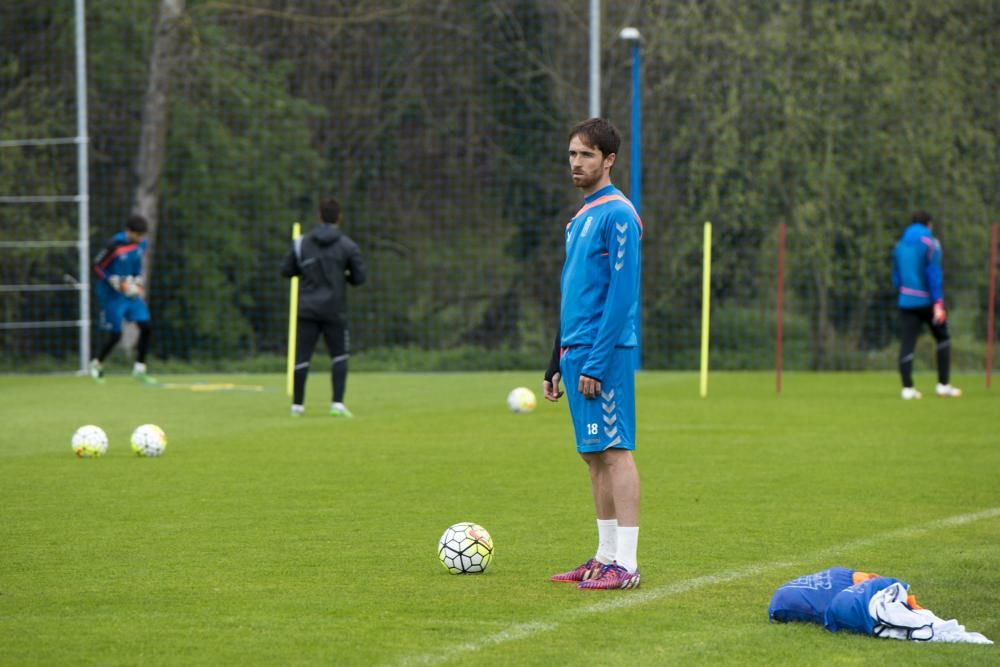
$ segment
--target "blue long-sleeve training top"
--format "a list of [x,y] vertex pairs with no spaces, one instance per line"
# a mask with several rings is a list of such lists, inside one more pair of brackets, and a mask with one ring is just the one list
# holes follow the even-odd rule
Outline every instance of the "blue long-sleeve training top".
[[898,307],[904,309],[914,309],[927,307],[943,299],[943,274],[941,266],[942,253],[940,244],[926,225],[913,222],[904,232],[893,251],[893,284],[898,294]]
[[585,198],[584,206],[576,213],[566,228],[566,258],[561,278],[560,343],[562,347],[588,346],[592,349],[581,373],[597,379],[603,379],[614,347],[635,347],[638,343],[636,322],[639,315],[642,222],[630,201],[614,185],[609,185]]

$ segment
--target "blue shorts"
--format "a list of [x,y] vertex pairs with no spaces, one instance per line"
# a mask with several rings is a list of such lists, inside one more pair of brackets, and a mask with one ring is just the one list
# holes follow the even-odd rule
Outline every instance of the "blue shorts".
[[121,333],[123,320],[134,322],[149,322],[150,314],[146,303],[140,298],[130,298],[123,295],[107,297],[103,304],[101,328],[117,333]]
[[589,355],[591,347],[574,347],[565,351],[561,359],[560,368],[576,436],[577,452],[599,452],[611,448],[635,450],[635,409],[634,366],[635,352],[633,348],[614,348],[607,376],[602,381],[601,397],[587,400],[579,391],[579,379],[581,370]]

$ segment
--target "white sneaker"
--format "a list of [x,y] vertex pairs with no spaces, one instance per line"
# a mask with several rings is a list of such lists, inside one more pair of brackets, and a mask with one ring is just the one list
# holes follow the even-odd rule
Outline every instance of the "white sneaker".
[[291,417],[300,417],[304,415],[304,405],[292,404],[291,409]]
[[922,395],[919,391],[914,388],[910,387],[904,387],[901,392],[901,396],[903,400],[914,400],[921,399]]
[[336,417],[343,417],[350,418],[354,416],[344,403],[332,402],[329,415]]
[[936,386],[936,394],[941,397],[951,397],[956,398],[961,396],[961,390],[948,384],[942,384],[938,383]]
[[89,366],[89,374],[96,383],[100,384],[104,382],[104,374],[101,362],[96,359],[92,359]]

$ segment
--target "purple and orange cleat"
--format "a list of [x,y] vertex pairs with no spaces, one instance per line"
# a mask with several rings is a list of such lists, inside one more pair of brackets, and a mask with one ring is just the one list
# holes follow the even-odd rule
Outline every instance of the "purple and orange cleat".
[[640,584],[640,574],[638,570],[631,572],[615,562],[608,565],[604,565],[599,575],[580,582],[577,588],[589,590],[630,589],[638,588]]
[[595,558],[592,558],[574,569],[570,571],[554,575],[550,577],[550,581],[575,583],[586,581],[597,577],[606,566]]

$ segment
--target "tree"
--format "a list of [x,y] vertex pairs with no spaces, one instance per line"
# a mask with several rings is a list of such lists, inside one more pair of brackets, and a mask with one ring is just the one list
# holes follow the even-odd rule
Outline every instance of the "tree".
[[185,0],[161,0],[159,14],[154,35],[152,53],[149,60],[149,76],[142,110],[141,134],[135,168],[137,183],[133,211],[145,217],[149,223],[148,246],[144,269],[147,291],[152,281],[155,244],[159,222],[159,188],[166,152],[166,139],[168,131],[168,112],[170,104],[170,86],[178,56],[180,22],[185,10]]

